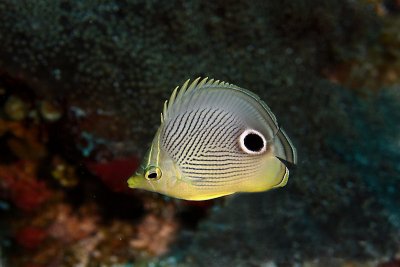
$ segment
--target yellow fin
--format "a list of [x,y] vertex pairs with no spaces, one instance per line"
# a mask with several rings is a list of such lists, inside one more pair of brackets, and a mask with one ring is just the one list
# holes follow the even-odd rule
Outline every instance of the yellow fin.
[[199,195],[193,194],[193,196],[184,199],[194,201],[201,201],[208,200],[220,197],[234,194],[236,192],[225,192],[223,193],[205,194],[201,194]]

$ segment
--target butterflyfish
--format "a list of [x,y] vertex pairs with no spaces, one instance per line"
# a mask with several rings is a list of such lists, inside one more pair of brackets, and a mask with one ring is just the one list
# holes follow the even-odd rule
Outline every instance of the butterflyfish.
[[259,192],[285,186],[289,177],[289,165],[295,165],[297,161],[296,149],[284,131],[278,124],[275,116],[267,105],[256,94],[232,84],[217,80],[205,78],[198,78],[191,83],[187,80],[181,87],[176,87],[169,100],[165,101],[163,111],[161,115],[161,123],[152,142],[147,154],[137,172],[128,179],[128,187],[133,188],[138,188],[160,193],[172,197],[188,200],[204,200],[211,199],[240,192]]

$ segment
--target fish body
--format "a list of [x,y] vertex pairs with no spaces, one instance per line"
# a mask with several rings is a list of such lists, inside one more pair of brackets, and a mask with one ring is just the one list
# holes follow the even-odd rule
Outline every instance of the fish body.
[[198,78],[189,85],[189,80],[181,87],[176,87],[169,100],[165,102],[160,125],[149,150],[140,168],[128,181],[129,187],[143,189],[156,192],[177,198],[189,200],[205,200],[240,192],[258,192],[284,186],[287,182],[289,175],[289,170],[284,162],[293,164],[297,162],[296,150],[282,128],[279,127],[276,118],[267,105],[255,94],[247,90],[231,84],[206,78],[202,79]]

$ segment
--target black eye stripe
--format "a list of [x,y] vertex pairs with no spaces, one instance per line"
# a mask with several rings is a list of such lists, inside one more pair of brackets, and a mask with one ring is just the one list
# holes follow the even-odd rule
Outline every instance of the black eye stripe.
[[149,179],[152,179],[157,178],[157,173],[155,172],[151,173],[149,173],[148,176]]
[[153,166],[148,166],[145,171],[144,176],[147,180],[157,180],[161,178],[162,174],[162,172],[160,168]]

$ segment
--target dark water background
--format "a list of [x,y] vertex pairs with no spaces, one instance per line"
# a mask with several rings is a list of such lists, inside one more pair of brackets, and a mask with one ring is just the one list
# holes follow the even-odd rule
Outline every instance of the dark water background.
[[[400,1],[327,0],[235,1],[17,1],[5,0],[0,2],[0,201],[2,256],[5,266],[162,266],[399,266],[400,192]],[[243,194],[227,199],[198,203],[167,199],[156,194],[126,190],[125,178],[137,167],[157,129],[163,102],[175,86],[197,76],[205,76],[230,82],[257,93],[271,108],[298,150],[299,162],[295,175],[283,189],[257,194]]]

